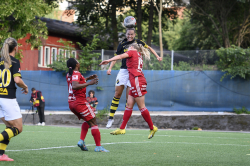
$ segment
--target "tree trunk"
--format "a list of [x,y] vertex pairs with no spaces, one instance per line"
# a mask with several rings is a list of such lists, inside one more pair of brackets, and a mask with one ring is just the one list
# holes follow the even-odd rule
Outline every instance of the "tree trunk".
[[159,16],[159,33],[160,47],[160,57],[164,58],[163,57],[163,51],[162,36],[162,26],[161,22],[162,10],[162,0],[160,0],[160,9],[158,14]]
[[153,24],[153,15],[154,7],[153,0],[151,0],[150,3],[150,13],[149,17],[148,30],[147,43],[150,47],[151,45],[152,36]]
[[138,35],[138,39],[140,39],[141,41],[142,37],[142,30],[141,26],[142,22],[142,12],[141,8],[142,4],[142,0],[138,0],[137,3],[137,24],[138,30],[137,31]]
[[116,50],[118,46],[118,31],[117,27],[116,12],[116,0],[110,0],[112,6],[111,7],[111,21],[112,25],[113,39],[113,49]]

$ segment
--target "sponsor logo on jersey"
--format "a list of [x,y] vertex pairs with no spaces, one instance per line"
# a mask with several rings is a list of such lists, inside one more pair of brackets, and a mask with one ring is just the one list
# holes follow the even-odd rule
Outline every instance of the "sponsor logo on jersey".
[[119,79],[117,79],[116,84],[119,84]]
[[142,87],[147,87],[147,85],[142,85]]
[[132,93],[136,92],[136,90],[133,90]]
[[135,87],[131,87],[132,91],[134,88]]
[[0,88],[0,95],[8,95],[8,91],[7,88]]
[[78,80],[78,75],[73,75],[72,80]]
[[1,60],[0,65],[4,65],[4,61],[2,61]]

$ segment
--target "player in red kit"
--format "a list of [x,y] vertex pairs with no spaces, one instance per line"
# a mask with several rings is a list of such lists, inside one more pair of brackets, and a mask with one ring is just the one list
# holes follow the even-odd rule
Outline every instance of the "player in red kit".
[[[86,99],[86,87],[90,85],[97,84],[98,80],[97,75],[91,75],[90,77],[84,78],[79,71],[80,67],[80,63],[75,59],[73,58],[69,58],[67,62],[67,66],[69,69],[69,71],[66,77],[68,85],[68,93],[69,91],[68,101],[70,110],[80,119],[83,119],[84,121],[81,128],[81,132],[80,139],[77,145],[84,151],[88,151],[88,150],[85,144],[84,140],[87,134],[89,127],[91,127],[91,132],[94,138],[96,145],[95,151],[98,152],[109,152],[108,150],[104,149],[101,145],[100,140],[101,142],[101,137],[99,129],[96,122],[96,119],[93,107],[92,108]],[[85,81],[90,80],[92,81],[87,82]]]
[[146,122],[148,123],[150,129],[150,133],[148,137],[150,139],[154,136],[155,132],[159,129],[155,126],[154,126],[150,116],[149,112],[145,106],[145,95],[147,92],[146,90],[147,84],[146,80],[142,71],[143,64],[143,60],[142,55],[144,55],[146,59],[150,59],[150,54],[148,50],[141,45],[142,44],[133,43],[129,48],[127,52],[123,54],[119,55],[116,56],[108,60],[106,60],[100,63],[100,65],[104,65],[109,63],[109,62],[121,59],[127,58],[126,63],[129,74],[129,78],[131,85],[130,89],[126,108],[124,113],[123,120],[122,125],[121,123],[120,129],[114,130],[116,131],[111,132],[111,134],[116,135],[121,134],[125,134],[125,128],[128,121],[132,114],[133,107],[136,102],[140,110],[141,114]]

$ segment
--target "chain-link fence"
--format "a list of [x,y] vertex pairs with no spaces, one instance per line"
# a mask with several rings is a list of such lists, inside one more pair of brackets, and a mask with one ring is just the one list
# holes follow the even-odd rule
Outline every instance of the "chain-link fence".
[[[215,50],[188,50],[184,51],[163,51],[163,59],[160,63],[157,59],[152,53],[150,61],[144,61],[143,70],[180,70],[184,71],[195,70],[217,70],[216,63],[219,59],[217,55]],[[23,70],[40,70],[40,67],[46,68],[48,64],[54,63],[52,62],[56,60],[56,54],[62,53],[60,51],[48,53],[44,51],[43,52],[38,50],[34,50],[30,51],[23,51],[23,57],[21,65]],[[97,65],[103,60],[106,60],[112,58],[116,52],[113,50],[96,50],[92,53],[99,53],[99,58],[92,58],[96,63],[91,66],[91,70],[107,70],[110,64],[105,65],[101,66]],[[121,60],[118,60],[114,66],[113,66],[112,70],[119,70],[121,65]],[[76,50],[74,55],[78,56],[81,52],[80,50]],[[158,55],[160,55],[160,51],[156,51]],[[65,53],[65,57],[67,56]]]

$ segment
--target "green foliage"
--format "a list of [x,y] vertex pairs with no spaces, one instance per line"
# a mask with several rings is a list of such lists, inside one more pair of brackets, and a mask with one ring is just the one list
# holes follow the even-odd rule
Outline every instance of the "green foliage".
[[97,44],[100,39],[99,40],[97,33],[96,36],[95,34],[91,43],[84,46],[80,43],[76,43],[80,46],[81,51],[82,50],[79,54],[79,58],[78,60],[81,66],[80,71],[82,73],[86,73],[86,71],[95,70],[101,69],[100,68],[99,63],[102,61],[97,59],[101,58],[100,57],[100,53],[94,53],[93,51],[97,48],[98,44]]
[[165,55],[162,62],[159,62],[156,57],[152,54],[150,56],[150,61],[148,61],[144,60],[144,62],[143,69],[146,70],[171,70],[171,58],[167,53],[166,57]]
[[180,63],[174,65],[174,70],[188,71],[192,70],[191,69],[191,65],[189,63],[182,61],[178,62]]
[[221,82],[226,76],[230,75],[231,77],[231,79],[237,76],[240,76],[241,78],[248,79],[250,78],[250,48],[246,49],[245,49],[232,45],[232,47],[226,48],[221,48],[218,50],[216,52],[220,59],[216,63],[217,67],[224,72],[226,72],[221,78]]
[[247,108],[243,107],[238,109],[237,108],[233,108],[233,112],[237,114],[243,114],[241,113],[250,114],[250,111],[247,110]]
[[96,115],[96,119],[97,118],[101,120],[105,120],[103,119],[108,116],[109,110],[109,106],[108,106],[102,110],[98,110]]
[[198,127],[193,127],[192,130],[198,130],[200,128]]
[[101,91],[104,90],[101,86],[97,86],[96,89],[97,91]]
[[[78,70],[82,73],[86,73],[86,71],[94,70],[99,69],[99,64],[101,60],[98,60],[100,53],[93,53],[93,50],[95,50],[97,46],[97,42],[100,40],[96,37],[99,35],[95,35],[91,43],[84,46],[80,43],[76,43],[80,46],[81,50],[82,51],[78,53],[78,57],[76,58],[80,64],[80,70]],[[61,43],[65,46],[60,48],[64,50],[63,51],[62,53],[58,55],[58,60],[53,62],[49,67],[50,67],[56,71],[63,71],[63,74],[66,74],[68,71],[67,65],[66,63],[68,59],[68,58],[72,57],[75,58],[73,54],[72,55],[72,50],[74,50],[74,47],[71,46],[73,45],[71,41],[64,41],[60,39],[61,40],[57,41]],[[64,51],[68,52],[67,57],[64,56]]]
[[31,44],[31,48],[37,47],[42,44],[41,43],[41,38],[47,38],[47,34],[48,34],[47,30],[46,23],[41,21],[42,20],[36,19],[42,17],[47,14],[52,10],[53,6],[50,5],[42,0],[25,0],[27,1],[7,0],[9,1],[5,1],[1,2],[0,9],[0,30],[1,28],[0,35],[0,44],[2,44],[6,38],[11,37],[12,37],[18,40],[24,38],[27,34],[31,35],[29,39],[26,40],[26,43],[30,43]]

